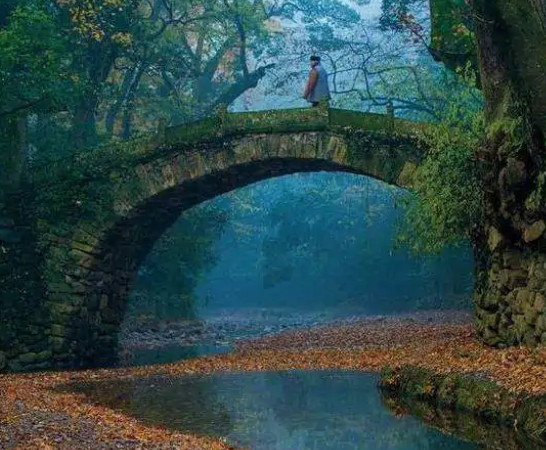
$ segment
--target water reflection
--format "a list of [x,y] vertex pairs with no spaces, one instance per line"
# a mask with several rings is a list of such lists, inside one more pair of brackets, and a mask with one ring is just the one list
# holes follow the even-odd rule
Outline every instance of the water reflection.
[[283,372],[233,373],[177,378],[160,377],[132,380],[114,380],[70,386],[72,390],[85,393],[90,400],[138,417],[146,423],[199,434],[226,438],[233,445],[260,450],[424,450],[430,449],[463,450],[479,448],[474,444],[464,442],[423,425],[416,419],[407,416],[398,418],[385,409],[376,388],[377,376],[360,372],[322,371],[287,371]]
[[397,397],[385,392],[381,394],[385,405],[394,415],[399,416],[410,414],[428,425],[437,429],[443,433],[452,435],[464,440],[475,442],[482,448],[488,450],[546,450],[546,445],[508,426],[503,426],[480,419],[473,415],[445,409],[436,409],[428,403],[411,399]]

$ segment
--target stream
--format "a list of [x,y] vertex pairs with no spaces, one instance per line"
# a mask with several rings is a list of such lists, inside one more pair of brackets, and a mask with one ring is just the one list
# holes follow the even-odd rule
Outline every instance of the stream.
[[442,433],[410,416],[395,416],[384,404],[376,385],[378,375],[361,372],[346,371],[273,371],[263,372],[223,373],[175,378],[162,376],[132,380],[113,380],[74,385],[71,389],[86,395],[88,400],[123,412],[138,418],[147,424],[203,435],[221,438],[231,445],[258,450],[422,450],[430,449],[457,450],[479,449],[477,445]]

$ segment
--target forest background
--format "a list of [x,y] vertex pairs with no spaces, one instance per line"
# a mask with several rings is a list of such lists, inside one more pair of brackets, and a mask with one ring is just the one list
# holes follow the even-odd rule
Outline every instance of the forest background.
[[[307,74],[309,54],[320,54],[330,76],[334,107],[382,113],[390,101],[397,117],[439,124],[435,132],[420,137],[431,146],[411,194],[362,177],[318,174],[295,175],[235,191],[185,212],[179,221],[160,239],[140,269],[129,307],[133,315],[148,313],[161,318],[193,317],[203,300],[221,306],[305,305],[320,308],[334,303],[363,306],[370,312],[395,311],[423,308],[468,307],[472,281],[472,259],[467,237],[478,208],[477,185],[472,163],[472,152],[482,135],[482,98],[469,68],[453,72],[434,60],[431,47],[429,2],[423,0],[12,0],[0,4],[0,159],[0,192],[8,192],[31,175],[32,169],[99,145],[153,131],[163,117],[171,125],[188,123],[214,113],[219,106],[227,104],[232,111],[305,107],[300,95]],[[450,32],[463,42],[473,38],[464,20]]]

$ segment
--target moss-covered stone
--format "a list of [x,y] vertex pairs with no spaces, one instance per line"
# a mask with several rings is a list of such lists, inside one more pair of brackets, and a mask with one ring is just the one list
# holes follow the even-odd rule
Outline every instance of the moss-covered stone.
[[[365,174],[393,184],[411,182],[409,173],[419,164],[423,150],[418,145],[414,132],[428,126],[397,119],[389,116],[331,109],[323,106],[282,111],[230,113],[224,108],[217,115],[192,124],[160,129],[157,133],[84,151],[61,163],[51,163],[44,172],[38,167],[29,174],[33,181],[33,197],[13,204],[28,206],[29,219],[35,238],[29,255],[40,254],[40,263],[31,259],[29,265],[45,290],[34,297],[42,302],[39,308],[17,303],[24,286],[22,281],[13,296],[13,310],[21,309],[21,323],[30,323],[31,310],[45,322],[39,332],[24,334],[18,326],[5,332],[0,319],[0,351],[12,348],[14,359],[25,352],[25,364],[31,364],[45,345],[52,349],[52,365],[92,365],[113,349],[124,311],[130,284],[142,255],[185,209],[235,188],[270,177],[304,171],[334,170]],[[25,342],[20,347],[13,345],[17,337]],[[0,265],[11,266],[0,254]],[[2,218],[10,216],[7,206],[2,212]]]
[[493,251],[497,249],[501,243],[503,243],[505,239],[504,238],[497,228],[493,227],[490,227],[488,235],[488,244],[490,251]]
[[66,344],[66,339],[62,337],[55,336],[51,336],[49,339],[49,343],[51,347],[54,352],[59,352],[65,348]]
[[62,325],[56,324],[52,324],[51,327],[51,335],[53,336],[62,337],[66,336],[70,334],[70,330],[66,327]]
[[527,210],[534,213],[539,212],[545,207],[546,203],[546,172],[542,172],[537,176],[536,181],[536,186],[534,190],[530,193],[528,197],[525,201],[525,206]]
[[517,294],[516,295],[515,303],[513,304],[513,308],[515,312],[519,313],[523,313],[527,304],[531,303],[532,299],[532,292],[525,288],[521,288],[516,290]]
[[543,220],[539,220],[534,222],[530,225],[525,228],[524,231],[523,238],[525,242],[532,242],[540,238],[543,234],[546,229],[546,224]]
[[17,358],[22,365],[28,365],[36,362],[39,361],[39,354],[34,352],[29,352],[21,355]]
[[411,367],[394,368],[384,368],[381,374],[379,386],[382,391],[395,395],[407,404],[406,399],[417,399],[425,402],[435,409],[440,407],[458,411],[471,413],[475,416],[497,424],[512,426],[524,431],[540,442],[546,443],[546,396],[532,396],[522,393],[515,393],[501,387],[481,374],[449,375],[439,374],[427,369]]

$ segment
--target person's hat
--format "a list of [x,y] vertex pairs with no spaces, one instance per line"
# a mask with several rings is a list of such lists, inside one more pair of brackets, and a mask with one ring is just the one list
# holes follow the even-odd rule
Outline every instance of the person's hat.
[[320,57],[315,55],[313,55],[310,57],[310,61],[315,61],[320,62]]

